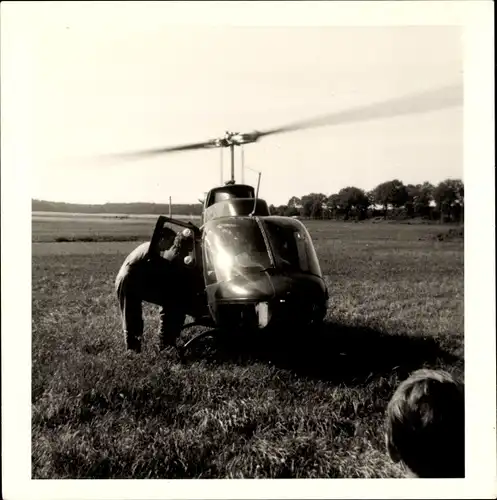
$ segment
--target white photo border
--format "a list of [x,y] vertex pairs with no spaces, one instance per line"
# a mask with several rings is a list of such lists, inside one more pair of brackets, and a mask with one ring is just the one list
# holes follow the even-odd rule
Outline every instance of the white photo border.
[[[323,498],[495,498],[496,493],[495,304],[495,253],[494,72],[493,1],[369,2],[10,2],[2,3],[1,29],[2,153],[1,187],[2,393],[2,463],[3,497],[9,499],[98,499]],[[154,17],[165,13],[170,24],[196,25],[307,26],[394,26],[403,25],[462,26],[464,35],[464,171],[465,193],[465,374],[467,421],[467,457],[466,480],[361,479],[277,480],[31,480],[31,215],[29,114],[32,106],[25,86],[30,77],[30,55],[24,42],[29,35],[29,26],[55,13],[64,22],[89,13],[98,22],[99,9],[116,12],[116,19],[137,15]]]

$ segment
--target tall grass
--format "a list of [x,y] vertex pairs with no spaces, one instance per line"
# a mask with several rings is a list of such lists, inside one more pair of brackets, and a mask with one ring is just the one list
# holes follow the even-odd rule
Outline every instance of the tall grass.
[[411,371],[422,366],[439,367],[463,376],[463,244],[458,241],[439,241],[424,237],[439,228],[401,225],[373,225],[309,222],[330,292],[329,309],[323,331],[314,337],[307,332],[289,332],[281,338],[259,338],[221,345],[183,365],[172,351],[157,352],[157,309],[145,305],[145,351],[138,356],[125,353],[113,283],[121,262],[136,243],[41,243],[33,245],[32,460],[33,478],[253,478],[400,477],[403,473],[385,456],[382,426],[384,409],[397,384]]

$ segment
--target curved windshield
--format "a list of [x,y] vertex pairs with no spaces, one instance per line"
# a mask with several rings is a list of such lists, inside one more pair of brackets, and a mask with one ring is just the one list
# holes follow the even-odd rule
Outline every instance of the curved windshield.
[[315,250],[308,232],[304,225],[299,220],[289,219],[269,219],[267,218],[263,220],[263,224],[270,242],[276,266],[289,271],[297,271],[309,273],[321,276],[321,271]]
[[208,283],[228,281],[237,276],[242,276],[252,271],[261,271],[271,266],[271,262],[261,229],[255,219],[238,219],[224,218],[220,220],[212,220],[205,224],[203,234],[206,278]]

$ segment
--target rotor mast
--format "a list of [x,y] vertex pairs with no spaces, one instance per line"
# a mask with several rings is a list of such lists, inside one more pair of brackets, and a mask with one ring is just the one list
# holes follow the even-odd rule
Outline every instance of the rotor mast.
[[231,179],[225,183],[228,184],[235,184],[235,146],[240,146],[242,149],[242,183],[243,181],[244,174],[243,170],[244,166],[243,148],[243,144],[257,140],[257,136],[253,134],[242,134],[235,132],[226,131],[224,137],[216,140],[214,144],[218,147],[224,148],[225,147],[229,147],[230,151],[231,175]]

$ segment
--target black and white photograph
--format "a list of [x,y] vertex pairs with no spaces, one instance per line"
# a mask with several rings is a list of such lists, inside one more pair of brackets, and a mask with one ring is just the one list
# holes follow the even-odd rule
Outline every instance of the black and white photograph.
[[2,17],[2,453],[5,498],[287,498],[378,497],[495,498],[495,224],[493,104],[493,22],[490,2],[425,2],[3,2]]

